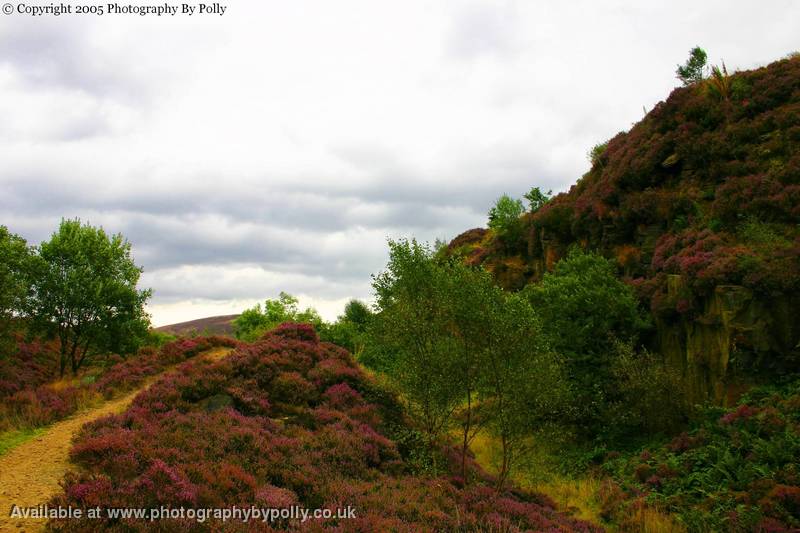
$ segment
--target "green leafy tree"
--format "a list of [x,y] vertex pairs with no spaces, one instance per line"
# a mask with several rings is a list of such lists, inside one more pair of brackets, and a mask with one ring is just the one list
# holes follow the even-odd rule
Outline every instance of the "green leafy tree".
[[457,346],[452,336],[442,334],[449,329],[451,321],[448,305],[448,275],[434,260],[434,251],[428,246],[412,241],[389,241],[389,261],[385,270],[373,278],[373,286],[376,296],[377,313],[369,334],[381,348],[379,364],[402,389],[412,414],[420,421],[430,449],[434,448],[437,440],[450,425],[462,398],[459,384],[453,378],[456,369],[452,355]]
[[611,398],[604,418],[608,421],[609,433],[612,438],[620,439],[660,433],[665,434],[676,434],[684,427],[690,415],[692,406],[680,370],[666,364],[662,358],[643,350],[637,353],[631,344],[619,342],[616,347],[616,354],[611,370],[613,378],[615,395]]
[[344,310],[344,314],[338,317],[336,322],[329,324],[324,324],[320,333],[321,339],[344,347],[360,359],[366,347],[366,334],[374,314],[365,303],[354,299],[347,303]]
[[149,317],[143,308],[151,294],[151,290],[138,290],[137,286],[142,270],[132,260],[130,243],[120,234],[109,236],[100,228],[96,228],[76,220],[62,220],[58,230],[50,239],[39,246],[34,271],[30,307],[34,328],[58,338],[60,342],[60,372],[62,376],[68,364],[75,375],[92,354],[118,349],[133,350],[149,328]]
[[346,305],[344,311],[343,319],[357,326],[359,331],[365,331],[373,317],[373,313],[366,304],[358,300],[352,299]]
[[540,283],[527,286],[525,292],[534,308],[542,318],[551,338],[553,348],[574,360],[592,362],[598,356],[612,351],[615,341],[635,339],[640,331],[647,325],[632,289],[616,276],[614,264],[602,256],[573,247],[563,259],[556,264],[553,272],[546,273]]
[[[471,444],[479,433],[490,428],[502,442],[501,488],[513,466],[524,453],[523,443],[542,420],[556,418],[550,404],[564,405],[560,393],[568,384],[561,377],[561,365],[549,350],[540,324],[527,300],[518,296],[509,296],[494,284],[491,274],[482,269],[474,269],[457,260],[439,257],[433,250],[414,241],[390,242],[390,260],[386,271],[375,278],[378,311],[373,322],[371,343],[386,360],[380,367],[400,386],[418,420],[422,422],[430,447],[447,429],[459,427],[461,443],[461,477],[469,483],[466,460]],[[547,387],[531,387],[532,378]]]
[[298,322],[312,324],[318,331],[323,328],[323,321],[315,309],[307,308],[301,311],[298,305],[298,299],[282,291],[277,299],[267,299],[263,307],[259,304],[245,311],[233,321],[235,338],[249,342],[253,342],[266,332],[285,322]]
[[548,202],[551,200],[552,190],[550,190],[545,193],[538,187],[533,187],[529,192],[524,195],[529,204],[529,210],[532,214],[536,212]]
[[486,333],[491,326],[487,321],[499,295],[502,291],[495,285],[491,274],[482,269],[473,269],[458,261],[449,260],[441,265],[446,281],[448,326],[441,334],[451,337],[455,348],[451,355],[454,373],[453,377],[457,381],[462,401],[458,419],[461,431],[461,478],[468,482],[466,459],[473,439],[485,428],[488,419],[480,413],[479,395],[486,363],[486,357],[491,347],[492,337]]
[[27,303],[30,281],[29,271],[31,266],[32,253],[25,240],[18,236],[9,232],[5,226],[0,226],[0,358],[6,353],[9,335],[14,328],[14,321],[23,313]]
[[488,225],[495,233],[511,245],[515,244],[520,239],[522,231],[522,222],[520,218],[525,211],[524,206],[521,200],[512,198],[508,195],[504,194],[497,200],[495,204],[489,211],[488,216],[489,220]]
[[507,295],[498,289],[492,299],[492,304],[485,316],[486,333],[489,338],[489,345],[483,360],[481,395],[484,409],[482,415],[488,422],[489,430],[500,440],[501,458],[498,467],[497,490],[501,491],[513,469],[532,451],[531,438],[536,432],[545,432],[548,428],[559,424],[570,403],[570,388],[559,357],[551,351],[540,320],[526,298],[518,294]]
[[648,327],[632,289],[616,277],[614,264],[601,256],[572,248],[566,257],[557,263],[553,272],[547,273],[539,284],[530,285],[523,291],[541,318],[552,347],[558,353],[564,356],[576,390],[580,391],[578,404],[582,412],[581,424],[591,424],[590,430],[594,431],[603,425],[601,417],[609,391],[613,390],[611,368],[616,352],[616,343],[620,341],[634,343],[641,331]]
[[473,270],[462,263],[444,257],[431,248],[412,242],[390,242],[390,261],[388,270],[377,278],[375,287],[378,297],[377,331],[381,333],[373,344],[372,352],[390,358],[390,362],[382,366],[413,400],[432,444],[444,429],[457,422],[461,427],[463,437],[462,452],[462,477],[466,480],[466,458],[470,443],[482,426],[474,415],[482,368],[482,358],[488,346],[484,316],[496,289],[489,274],[481,270]]
[[685,87],[696,83],[704,79],[707,60],[707,54],[701,47],[697,46],[690,51],[689,57],[684,65],[678,67],[676,71],[677,78],[681,80]]

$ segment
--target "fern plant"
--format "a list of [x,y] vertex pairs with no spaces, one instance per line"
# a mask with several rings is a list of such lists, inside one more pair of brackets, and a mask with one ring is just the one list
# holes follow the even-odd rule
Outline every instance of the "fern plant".
[[706,82],[706,86],[710,94],[726,102],[730,100],[731,90],[731,80],[724,62],[723,60],[721,68],[715,65],[711,67],[711,75]]

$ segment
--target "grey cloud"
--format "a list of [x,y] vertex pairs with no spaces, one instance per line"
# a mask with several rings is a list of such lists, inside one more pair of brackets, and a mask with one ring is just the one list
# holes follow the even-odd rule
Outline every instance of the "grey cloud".
[[157,287],[154,296],[154,303],[160,304],[177,302],[186,299],[188,294],[192,298],[222,301],[276,296],[281,290],[293,294],[311,294],[318,298],[332,300],[353,297],[363,298],[369,296],[369,290],[363,280],[352,280],[336,281],[320,276],[275,273],[266,269],[238,269],[233,267],[227,269],[227,273],[223,273],[218,270],[194,270],[190,271],[174,270],[145,273],[142,279],[143,284]]
[[33,20],[22,20],[18,18],[13,22],[4,23],[0,35],[0,61],[12,65],[33,88],[43,88],[62,87],[99,95],[115,94],[137,99],[145,87],[125,74],[126,70],[106,61],[102,48],[94,48],[85,38],[88,24],[80,21],[42,18]]
[[555,175],[552,171],[545,168],[540,159],[542,155],[532,146],[500,146],[487,153],[442,154],[456,161],[455,166],[438,176],[425,169],[414,169],[402,164],[398,156],[382,147],[367,144],[356,147],[338,145],[333,151],[335,155],[375,178],[366,183],[351,184],[343,183],[328,193],[335,196],[347,195],[356,196],[367,201],[391,203],[423,203],[430,206],[443,207],[466,207],[476,214],[487,212],[493,199],[504,193],[521,195],[535,185],[544,188],[558,189],[578,176]]
[[456,14],[448,41],[448,49],[454,57],[471,60],[486,56],[505,57],[512,56],[517,52],[516,35],[517,28],[514,8],[508,3],[504,6],[481,4],[472,4]]
[[[0,209],[14,216],[46,216],[54,212],[104,225],[108,231],[122,232],[133,244],[137,262],[151,272],[166,270],[183,265],[254,265],[276,272],[322,277],[336,283],[366,283],[370,276],[383,266],[386,236],[416,236],[422,240],[449,239],[468,228],[485,223],[485,214],[494,198],[505,192],[520,194],[534,181],[527,178],[536,174],[534,162],[520,152],[495,155],[440,179],[429,179],[412,169],[404,169],[392,152],[365,145],[361,150],[340,150],[336,153],[372,179],[359,185],[331,182],[327,189],[268,185],[261,189],[241,184],[232,179],[196,180],[204,184],[189,188],[178,182],[173,186],[99,187],[96,181],[71,181],[57,175],[6,177],[0,184],[4,193],[0,198]],[[364,231],[372,235],[373,241],[348,246],[348,239],[362,239]],[[326,245],[334,231],[341,233],[340,241]],[[232,297],[240,295],[234,288],[230,288]]]
[[[410,180],[376,179],[375,183],[362,189],[295,191],[277,188],[255,192],[242,187],[206,188],[187,189],[178,184],[166,192],[144,188],[130,191],[109,189],[53,177],[29,176],[5,180],[0,186],[4,193],[0,199],[0,208],[8,212],[45,214],[55,212],[103,211],[182,218],[186,224],[191,224],[191,218],[202,215],[217,216],[231,222],[260,224],[280,228],[307,231],[341,231],[351,227],[380,228],[404,227],[410,229],[448,225],[449,214],[439,209],[443,207],[463,208],[462,199],[448,191],[447,181],[436,184]],[[473,195],[480,198],[480,190]]]
[[98,114],[91,116],[83,116],[64,124],[62,128],[54,133],[53,137],[58,140],[66,142],[85,140],[94,137],[98,137],[110,133],[111,129],[110,125],[106,119]]

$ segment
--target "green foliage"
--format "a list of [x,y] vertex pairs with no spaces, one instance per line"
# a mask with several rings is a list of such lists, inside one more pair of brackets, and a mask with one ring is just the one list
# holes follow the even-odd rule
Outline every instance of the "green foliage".
[[413,413],[422,426],[431,447],[436,440],[448,427],[461,399],[458,383],[453,380],[456,370],[455,362],[451,356],[457,348],[453,337],[441,334],[448,329],[450,321],[447,310],[448,300],[448,273],[433,260],[434,252],[430,247],[413,241],[389,241],[389,260],[386,270],[375,276],[373,280],[378,312],[371,333],[373,341],[382,347],[380,354],[386,357],[378,362],[402,389]]
[[525,211],[524,206],[521,200],[512,198],[505,193],[497,200],[495,204],[490,210],[488,214],[489,219],[488,226],[501,238],[508,243],[513,245],[520,239],[522,230],[522,224],[520,218]]
[[749,244],[756,245],[764,245],[772,247],[786,247],[791,245],[791,242],[783,236],[779,230],[777,225],[762,222],[755,217],[750,216],[738,228],[738,233],[741,240]]
[[723,100],[729,100],[732,92],[732,81],[728,73],[727,69],[723,61],[721,68],[715,65],[711,67],[711,75],[707,82],[707,88],[710,94],[714,97]]
[[[635,493],[645,493],[647,501],[677,514],[689,531],[789,531],[800,527],[800,462],[800,434],[798,430],[800,398],[800,382],[795,381],[781,385],[758,388],[742,398],[732,409],[707,409],[702,418],[690,432],[679,435],[666,445],[648,449],[634,455],[625,455],[606,463],[603,468],[620,483],[630,498]],[[619,515],[626,514],[629,503],[623,501],[618,508],[608,510]]]
[[606,440],[618,442],[639,435],[672,434],[686,426],[692,407],[688,401],[683,379],[679,369],[668,366],[658,357],[646,351],[637,354],[630,343],[616,343],[616,356],[611,364],[611,373],[613,384],[612,392],[603,417],[607,422]]
[[534,213],[536,212],[548,202],[549,202],[552,196],[552,190],[547,191],[546,193],[541,191],[540,187],[533,187],[529,192],[524,195],[524,198],[528,201],[529,207],[529,212]]
[[344,314],[338,317],[337,321],[331,324],[318,324],[317,329],[322,340],[336,344],[345,348],[357,358],[361,358],[366,346],[365,336],[373,317],[372,312],[367,305],[360,301],[354,299],[347,303],[344,310]]
[[262,307],[260,303],[250,309],[243,311],[241,315],[234,320],[233,325],[235,338],[249,342],[253,342],[259,338],[266,332],[285,322],[308,323],[321,330],[323,321],[315,309],[310,308],[300,311],[297,298],[285,292],[281,292],[278,299],[267,299]]
[[707,59],[707,54],[701,47],[694,47],[690,52],[689,57],[684,65],[678,67],[676,71],[677,77],[682,81],[685,86],[689,86],[702,80],[704,76]]
[[524,292],[541,319],[552,348],[558,353],[564,356],[577,394],[577,420],[592,437],[605,431],[604,415],[612,393],[615,389],[612,366],[617,354],[617,342],[634,343],[639,334],[647,325],[632,289],[616,277],[614,265],[601,256],[573,248],[566,257],[556,264],[553,272],[546,274],[540,283],[527,286]]
[[23,313],[26,305],[30,282],[30,271],[32,254],[24,239],[9,232],[5,226],[0,226],[0,358],[4,357],[9,343],[9,335],[13,329],[13,320]]
[[147,335],[142,343],[143,346],[150,346],[156,348],[160,348],[166,344],[175,341],[178,337],[172,334],[152,329],[148,331]]
[[[560,360],[549,351],[539,321],[527,300],[516,295],[508,295],[493,283],[491,275],[482,269],[473,269],[458,261],[439,258],[431,248],[413,241],[390,242],[390,259],[386,270],[374,278],[378,310],[370,330],[370,363],[387,373],[401,389],[431,445],[453,425],[460,429],[461,475],[467,482],[467,458],[470,444],[478,433],[486,428],[497,436],[502,445],[502,464],[497,488],[502,487],[511,469],[527,452],[526,443],[531,432],[562,415],[568,392],[567,382],[562,377]],[[542,387],[530,387],[534,378]]]
[[48,241],[41,243],[33,271],[30,307],[34,329],[56,337],[60,340],[60,369],[62,376],[68,362],[72,371],[76,373],[92,354],[104,351],[134,351],[147,332],[150,320],[143,307],[152,292],[148,290],[137,290],[137,285],[142,269],[133,262],[130,243],[119,234],[110,237],[100,228],[96,228],[77,220],[62,220],[58,231]]
[[512,469],[525,460],[532,451],[530,444],[532,435],[561,422],[571,398],[571,391],[559,357],[548,349],[541,322],[525,297],[515,294],[501,296],[486,316],[486,324],[489,340],[488,347],[478,369],[478,375],[482,381],[481,396],[485,406],[481,414],[487,422],[489,429],[500,441],[502,457],[498,478],[498,487],[502,488]]
[[355,325],[359,331],[364,331],[368,326],[373,316],[372,312],[366,304],[358,300],[354,299],[345,304],[344,314],[339,320],[345,320]]
[[732,78],[730,90],[732,98],[736,101],[741,101],[752,96],[752,86],[745,77],[738,76]]
[[606,151],[608,147],[608,141],[596,145],[588,152],[588,158],[590,162],[593,167],[598,166],[602,166],[603,163],[602,158]]
[[630,287],[617,278],[614,264],[601,256],[573,247],[567,256],[556,264],[553,272],[545,274],[540,283],[528,285],[524,292],[541,318],[550,337],[553,348],[576,362],[584,362],[589,365],[601,363],[598,359],[614,352],[615,341],[634,341],[646,324],[643,314],[639,308],[634,292]]

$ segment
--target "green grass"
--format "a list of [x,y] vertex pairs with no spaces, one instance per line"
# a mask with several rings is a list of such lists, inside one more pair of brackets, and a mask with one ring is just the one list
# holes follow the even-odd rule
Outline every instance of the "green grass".
[[42,434],[46,431],[46,427],[32,429],[12,430],[0,433],[0,457],[14,448]]

